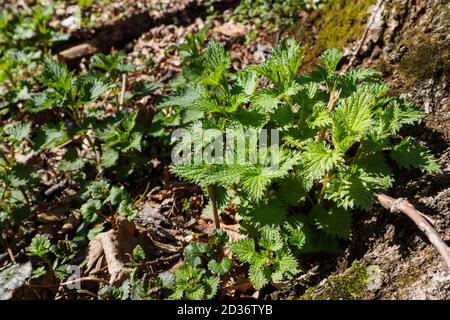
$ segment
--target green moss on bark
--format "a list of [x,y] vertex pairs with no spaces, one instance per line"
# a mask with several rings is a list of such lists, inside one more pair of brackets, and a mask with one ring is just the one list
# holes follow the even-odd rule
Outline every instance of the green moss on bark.
[[[335,47],[340,49],[349,43],[359,40],[364,32],[367,21],[370,16],[370,7],[376,3],[376,0],[330,0],[322,9],[308,17],[306,23],[302,20],[290,30],[290,34],[307,45],[308,49],[305,59],[305,63],[309,65],[326,49]],[[304,26],[310,25],[310,29]]]
[[368,273],[367,266],[360,264],[354,261],[351,268],[342,274],[329,277],[325,285],[321,288],[312,287],[306,290],[303,296],[300,297],[301,300],[351,300],[362,299],[367,290],[368,278]]
[[426,34],[419,34],[413,42],[407,44],[409,52],[402,58],[399,64],[399,69],[406,80],[408,87],[418,82],[428,81],[430,79],[438,79],[443,76],[450,77],[450,44],[446,41],[441,40]]

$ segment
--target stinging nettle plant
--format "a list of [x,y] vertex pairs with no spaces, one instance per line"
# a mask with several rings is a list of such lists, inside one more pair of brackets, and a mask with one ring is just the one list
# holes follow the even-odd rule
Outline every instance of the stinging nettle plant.
[[17,113],[20,109],[20,102],[27,101],[30,97],[30,93],[35,82],[34,78],[37,67],[41,61],[43,54],[50,54],[51,47],[57,42],[67,40],[69,35],[59,33],[49,26],[53,11],[53,7],[50,5],[45,6],[37,5],[32,8],[17,13],[7,9],[0,11],[0,112],[0,116]]
[[[18,163],[16,155],[33,154],[65,148],[66,152],[60,161],[55,165],[56,173],[73,182],[81,191],[80,200],[85,202],[80,210],[84,220],[79,230],[83,230],[101,220],[111,220],[120,215],[131,219],[135,213],[130,194],[113,178],[116,185],[112,186],[102,178],[105,170],[109,177],[128,177],[137,170],[143,170],[150,167],[150,161],[142,153],[148,145],[147,133],[137,119],[138,112],[121,105],[116,106],[115,112],[107,111],[104,104],[109,95],[114,95],[111,100],[117,104],[119,92],[117,82],[121,76],[134,69],[134,65],[125,61],[123,55],[99,55],[92,58],[91,71],[79,74],[69,71],[65,65],[49,58],[45,58],[42,73],[37,79],[43,90],[38,93],[33,93],[26,106],[29,112],[40,114],[44,112],[58,121],[42,124],[38,123],[11,121],[0,129],[1,144],[0,149],[0,230],[5,233],[11,233],[34,209],[35,193],[39,190],[38,175],[28,164]],[[130,92],[126,92],[127,99],[148,94],[158,86],[144,81],[133,82]],[[105,71],[107,75],[96,72],[97,69]],[[91,233],[100,232],[95,227]],[[103,184],[104,188],[96,187]]]
[[[205,128],[218,130],[224,134],[227,128],[260,129],[275,129],[280,131],[280,157],[276,170],[271,170],[264,161],[256,164],[198,163],[175,163],[171,170],[180,178],[200,184],[208,192],[218,228],[218,212],[228,206],[234,208],[243,228],[252,239],[231,244],[232,251],[240,261],[250,264],[250,277],[255,286],[261,288],[270,281],[279,281],[294,275],[297,263],[294,254],[338,250],[339,240],[350,238],[353,210],[371,210],[377,192],[385,191],[393,186],[393,166],[404,169],[417,168],[425,172],[441,172],[438,163],[425,147],[411,137],[399,136],[400,128],[420,120],[423,114],[416,105],[389,95],[389,89],[376,71],[364,69],[356,69],[339,73],[337,69],[343,54],[337,49],[326,50],[313,73],[298,75],[304,51],[300,43],[290,39],[280,42],[265,62],[234,73],[229,72],[231,58],[219,43],[211,41],[203,56],[203,71],[201,76],[161,103],[160,107],[180,116],[179,125],[190,131],[197,120]],[[276,227],[281,239],[275,246],[283,251],[273,250],[265,239],[268,228]],[[259,83],[264,76],[270,84],[264,88]],[[285,258],[289,267],[275,266]],[[204,146],[211,142],[198,137]]]
[[[120,155],[128,161],[120,170],[125,176],[141,165],[144,159],[138,154],[146,145],[144,128],[137,122],[138,112],[129,110],[119,103],[120,97],[124,93],[119,90],[120,75],[124,75],[134,70],[134,65],[124,61],[122,55],[95,55],[91,61],[91,71],[77,75],[69,71],[66,66],[49,58],[45,60],[43,71],[40,80],[47,89],[34,95],[27,109],[32,112],[40,112],[48,109],[56,113],[62,113],[64,121],[45,125],[41,129],[35,140],[35,147],[38,151],[58,147],[75,138],[86,141],[95,156],[94,163],[101,168],[110,168],[118,164]],[[128,99],[138,96],[146,95],[158,87],[157,85],[141,81],[134,83],[131,92],[126,92]],[[69,170],[79,170],[79,166],[83,166],[82,160],[76,157],[76,152],[72,152],[63,166]],[[112,92],[113,99],[114,114],[105,111],[102,105]],[[94,70],[99,68],[103,73],[99,73]],[[75,167],[69,166],[71,162]]]

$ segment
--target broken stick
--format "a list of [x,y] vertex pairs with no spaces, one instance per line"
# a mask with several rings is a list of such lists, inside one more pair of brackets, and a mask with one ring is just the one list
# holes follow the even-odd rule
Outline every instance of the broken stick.
[[442,239],[436,230],[431,223],[429,219],[425,218],[426,216],[419,211],[410,203],[406,199],[402,198],[395,199],[382,193],[378,193],[377,196],[378,201],[384,208],[388,209],[392,212],[396,213],[400,212],[406,215],[413,220],[418,227],[427,237],[430,242],[438,251],[443,258],[446,264],[449,271],[450,271],[450,249],[447,245]]

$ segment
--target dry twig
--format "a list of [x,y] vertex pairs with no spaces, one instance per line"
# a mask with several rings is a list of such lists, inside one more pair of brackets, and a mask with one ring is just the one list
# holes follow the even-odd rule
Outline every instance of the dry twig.
[[377,196],[378,201],[384,208],[388,209],[392,212],[396,213],[400,212],[406,215],[413,220],[418,227],[427,237],[430,242],[438,251],[443,258],[450,272],[450,249],[447,245],[442,239],[436,230],[430,222],[430,219],[416,209],[413,205],[409,203],[406,199],[402,198],[395,199],[382,193],[378,193]]

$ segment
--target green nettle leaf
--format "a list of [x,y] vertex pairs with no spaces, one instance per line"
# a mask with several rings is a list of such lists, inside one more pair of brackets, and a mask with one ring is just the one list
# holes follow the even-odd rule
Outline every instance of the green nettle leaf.
[[98,218],[98,213],[102,208],[103,206],[101,201],[99,200],[89,200],[89,201],[82,205],[80,209],[80,212],[83,218],[89,223],[94,223]]
[[51,243],[48,237],[44,235],[38,234],[32,239],[32,240],[30,245],[27,250],[28,255],[31,256],[36,256],[41,258],[46,256],[50,251],[51,245]]
[[221,185],[224,184],[226,185],[238,182],[241,174],[241,170],[236,166],[224,165],[220,165],[188,164],[180,164],[175,166],[172,166],[171,171],[178,176],[183,178],[189,181],[195,182],[205,186],[217,184]]
[[372,109],[375,104],[374,96],[371,93],[361,90],[352,94],[350,97],[343,100],[342,104],[338,106],[333,118],[333,140],[335,144],[342,152],[346,152],[356,141],[360,141],[363,137],[367,135],[368,131],[371,126],[373,121],[372,116],[373,112]]
[[86,103],[91,101],[95,101],[97,99],[110,88],[110,85],[101,81],[100,79],[96,79],[93,75],[84,75],[77,79],[78,84],[79,88],[79,99],[81,103]]
[[307,124],[312,128],[322,128],[326,127],[332,123],[332,120],[330,114],[327,109],[325,103],[316,103],[314,105],[311,113],[306,120]]
[[[299,271],[298,267],[298,263],[294,256],[290,253],[281,251],[282,252],[277,253],[277,257],[275,267],[275,269],[283,275],[286,275],[290,278],[297,274]],[[274,277],[275,272],[272,276],[272,279],[275,280]],[[280,280],[282,279],[278,279],[276,280]]]
[[290,221],[285,222],[284,227],[284,228],[287,232],[288,236],[288,240],[289,244],[297,248],[298,249],[302,249],[306,242],[306,237],[305,233],[303,229],[303,224],[294,219],[290,219]]
[[138,245],[133,249],[132,256],[132,260],[137,263],[140,263],[145,262],[146,258],[145,252],[144,252],[143,248],[139,245]]
[[206,85],[219,86],[223,75],[230,65],[231,61],[229,54],[225,52],[223,45],[215,41],[211,41],[209,44],[204,56],[205,62],[205,73],[202,78],[202,82]]
[[307,192],[306,189],[305,183],[302,178],[294,177],[288,177],[280,182],[279,197],[288,205],[292,206],[304,201]]
[[127,132],[131,132],[136,125],[136,121],[138,114],[138,112],[131,112],[127,114],[126,114],[123,121],[121,122],[122,126]]
[[358,207],[368,210],[372,206],[374,198],[374,193],[370,186],[366,185],[363,180],[355,175],[350,175],[352,176],[346,178],[340,179],[335,179],[331,184],[327,194],[326,195],[326,199],[334,200],[337,204],[345,209],[350,209]]
[[16,164],[3,174],[0,170],[0,177],[6,182],[7,182],[10,187],[15,188],[26,186],[32,181],[34,177],[33,175],[32,168],[28,166],[21,164]]
[[205,279],[205,299],[213,299],[215,295],[216,295],[219,288],[220,283],[218,278],[214,277],[209,277]]
[[119,158],[119,152],[116,150],[112,148],[108,148],[110,149],[107,149],[103,152],[100,163],[100,166],[107,168],[113,167],[117,162]]
[[191,265],[195,267],[201,265],[202,263],[202,255],[206,253],[207,248],[205,244],[201,243],[194,242],[184,248],[184,256],[187,262],[191,264]]
[[302,158],[305,172],[309,178],[314,179],[321,179],[326,173],[335,168],[343,164],[343,156],[341,152],[337,149],[332,149],[325,145],[321,143],[317,142],[313,142],[308,145],[305,150],[302,154]]
[[378,115],[378,120],[379,124],[377,132],[380,138],[387,138],[394,134],[396,134],[402,125],[401,120],[401,115],[402,113],[398,105],[399,104],[389,104],[386,108],[379,110]]
[[169,289],[174,289],[176,285],[175,282],[175,278],[173,273],[169,272],[166,271],[159,274],[158,277],[161,284],[161,287]]
[[317,205],[310,211],[310,217],[321,230],[329,234],[337,236],[341,238],[348,239],[350,235],[351,221],[351,217],[349,213],[343,208],[333,207],[327,210],[321,205]]
[[260,266],[255,264],[251,264],[249,270],[249,278],[256,290],[259,290],[269,283],[271,276],[272,273],[269,267],[265,266]]
[[261,228],[261,236],[259,241],[259,245],[264,248],[268,250],[275,251],[281,250],[283,247],[283,241],[281,233],[279,229],[279,228],[272,227],[268,226],[265,226]]
[[28,110],[31,112],[35,113],[51,108],[59,103],[60,99],[54,92],[44,91],[32,95],[32,96],[27,107],[27,111]]
[[203,86],[195,85],[191,85],[180,91],[175,94],[176,95],[171,95],[158,105],[159,108],[166,107],[175,106],[179,107],[188,108],[193,105],[196,100],[205,93],[205,89]]
[[125,200],[127,200],[129,199],[129,195],[127,191],[126,191],[124,187],[117,187],[113,186],[110,190],[109,196],[104,201],[104,203],[110,202],[112,205],[116,205],[120,203]]
[[44,62],[44,69],[41,77],[44,84],[53,89],[62,95],[70,91],[71,86],[73,78],[73,75],[68,71],[66,66],[48,57]]
[[141,80],[139,81],[138,81],[133,84],[132,91],[133,95],[138,96],[146,96],[148,95],[155,90],[161,87],[163,85],[159,82],[153,83],[142,80]]
[[74,148],[70,148],[63,157],[63,159],[62,160],[58,162],[57,166],[58,170],[65,171],[71,171],[71,172],[80,170],[84,167],[85,163],[85,161],[81,158],[79,156],[76,149]]
[[41,151],[42,150],[55,148],[65,142],[69,139],[63,122],[59,122],[57,123],[49,123],[44,125],[41,129],[37,135],[33,140],[35,150]]
[[186,297],[191,300],[202,300],[205,295],[205,289],[200,283],[192,288],[186,291]]
[[4,132],[10,136],[9,138],[17,144],[19,144],[24,140],[28,138],[31,132],[31,122],[25,122],[23,123],[9,124],[5,125],[4,130]]
[[129,73],[135,71],[135,66],[132,62],[126,61],[121,61],[117,67],[117,70],[121,73]]
[[422,171],[426,171],[432,173],[440,173],[441,171],[438,163],[434,157],[430,154],[426,148],[422,146],[416,141],[409,137],[405,138],[391,150],[391,157],[397,162],[400,167],[408,168],[417,168]]
[[129,138],[128,142],[128,146],[127,146],[123,148],[123,152],[132,151],[132,150],[141,151],[143,134],[140,132],[132,132]]
[[101,53],[93,56],[91,58],[90,64],[91,68],[98,68],[108,72],[111,76],[115,77],[121,74],[125,73],[134,72],[135,68],[134,64],[130,62],[124,61],[125,55],[123,54],[115,54],[105,55]]
[[292,82],[295,78],[299,67],[304,57],[304,50],[301,44],[292,39],[288,39],[280,42],[275,48],[272,53],[262,65],[252,67],[252,69],[265,76],[278,86],[283,87],[284,84]]
[[256,253],[255,243],[253,239],[249,239],[247,238],[245,239],[241,239],[230,244],[230,249],[237,259],[242,262],[251,263],[253,260],[253,258]]
[[45,266],[41,266],[41,267],[33,269],[31,276],[32,279],[37,279],[45,275],[47,272],[45,268]]
[[403,124],[413,124],[423,118],[425,114],[424,112],[420,107],[415,104],[411,102],[407,102],[400,100],[399,103],[399,107],[401,110],[401,114],[400,116],[402,125]]
[[270,183],[272,179],[271,173],[269,168],[261,167],[253,168],[244,171],[242,175],[242,184],[244,189],[255,201],[259,201],[263,196],[265,190]]
[[251,96],[255,91],[259,81],[259,79],[256,72],[252,71],[247,71],[243,71],[238,73],[237,76],[237,84],[246,95]]
[[277,108],[278,104],[281,102],[278,96],[278,94],[274,89],[268,88],[258,90],[251,99],[252,105],[257,111],[264,113],[269,113],[274,112]]
[[232,262],[229,258],[225,257],[219,262],[218,261],[214,259],[209,261],[208,264],[208,268],[213,274],[217,274],[221,276],[224,275],[230,271],[232,267]]
[[280,201],[275,201],[275,200],[266,204],[262,203],[253,207],[242,209],[242,215],[250,219],[251,223],[252,223],[260,227],[267,226],[280,225],[287,215],[288,211],[286,205]]
[[333,75],[337,69],[337,67],[343,56],[341,50],[334,48],[326,50],[320,58],[320,59],[325,67],[329,75]]
[[280,105],[274,112],[271,116],[271,119],[276,122],[278,126],[282,127],[287,126],[293,121],[293,113],[291,108],[287,105]]

